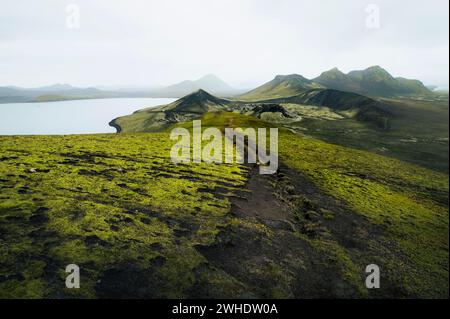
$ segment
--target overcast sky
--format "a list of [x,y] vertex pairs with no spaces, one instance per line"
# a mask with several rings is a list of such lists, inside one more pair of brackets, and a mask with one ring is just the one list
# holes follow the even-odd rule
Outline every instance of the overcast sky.
[[[232,85],[249,87],[270,80],[277,74],[298,73],[311,78],[335,66],[345,72],[378,64],[396,76],[421,79],[424,83],[448,86],[449,67],[448,0],[339,0],[176,0],[71,0],[0,0],[0,85],[14,85],[30,87],[59,83],[68,83],[78,86],[115,85],[124,86],[133,85],[144,86],[165,85],[187,79],[195,79],[207,73],[213,73]],[[76,22],[76,12],[68,4],[76,4],[80,10],[79,29]],[[379,8],[379,21],[376,21],[376,8]]]

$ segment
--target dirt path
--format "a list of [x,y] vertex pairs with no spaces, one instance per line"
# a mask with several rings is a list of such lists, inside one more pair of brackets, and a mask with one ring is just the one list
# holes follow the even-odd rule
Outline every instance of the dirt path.
[[[217,295],[205,286],[197,285],[194,296],[211,297],[252,297],[269,298],[273,297],[296,298],[377,297],[377,292],[368,292],[364,286],[366,265],[379,261],[378,256],[371,251],[371,243],[380,241],[383,230],[369,223],[364,217],[353,212],[343,203],[317,189],[312,183],[296,171],[282,164],[277,173],[273,175],[260,175],[257,164],[248,164],[249,170],[249,179],[245,189],[238,198],[231,198],[231,212],[234,222],[228,227],[220,232],[214,245],[197,247],[198,251],[210,262],[208,266],[218,269],[235,278],[242,286],[239,291],[234,290],[232,295]],[[402,296],[402,292],[392,287],[390,283],[385,281],[384,295]],[[249,150],[246,146],[244,157],[256,150]]]

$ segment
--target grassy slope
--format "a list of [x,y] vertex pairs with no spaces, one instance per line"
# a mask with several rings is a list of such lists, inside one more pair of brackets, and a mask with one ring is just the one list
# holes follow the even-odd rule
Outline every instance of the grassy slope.
[[145,110],[145,109],[133,113],[129,115],[117,118],[110,122],[110,125],[120,129],[120,132],[126,133],[139,132],[147,132],[158,131],[169,126],[165,123],[161,122],[166,118],[163,112],[156,112],[153,110]]
[[421,296],[443,296],[448,290],[448,177],[444,174],[437,173],[385,157],[369,153],[336,146],[313,140],[296,138],[291,133],[281,134],[280,145],[281,158],[286,164],[300,171],[326,192],[348,204],[354,211],[367,217],[370,223],[383,226],[383,237],[393,246],[381,247],[373,247],[381,262],[397,284],[407,289],[411,294]]
[[249,92],[242,96],[238,96],[237,100],[248,101],[258,101],[266,99],[277,98],[287,97],[296,95],[300,92],[298,88],[280,85],[272,88],[272,86],[263,88]]
[[[113,278],[122,280],[121,290],[115,293],[126,294],[137,282],[128,282],[131,277],[152,288],[139,292],[137,296],[184,297],[199,279],[196,272],[206,261],[194,246],[214,244],[219,230],[231,225],[244,225],[265,233],[263,225],[238,219],[229,214],[230,206],[229,197],[246,182],[246,168],[239,165],[173,165],[168,158],[171,144],[166,133],[108,135],[0,137],[0,227],[1,231],[0,292],[1,297],[59,297],[71,295],[89,297],[115,294]],[[348,205],[349,213],[364,217],[370,223],[382,229],[381,234],[370,234],[370,251],[362,255],[345,246],[336,239],[306,238],[299,232],[299,237],[341,269],[339,276],[359,287],[363,264],[370,255],[382,266],[382,272],[408,296],[435,297],[448,297],[448,176],[389,158],[300,137],[283,130],[280,135],[280,155],[283,162],[305,176],[320,189]],[[208,272],[202,278],[222,296],[250,296],[247,289],[229,273],[217,270]],[[231,125],[236,127],[267,126],[254,118],[231,113],[206,113],[203,119],[203,127]],[[63,288],[64,268],[68,263],[78,263],[83,269],[83,289],[69,291]],[[274,272],[255,268],[269,281]],[[264,235],[269,244],[272,239]],[[189,122],[180,125],[189,127]]]
[[322,88],[321,85],[312,81],[308,80],[300,75],[292,74],[293,75],[277,76],[273,80],[266,83],[246,93],[236,97],[238,100],[245,101],[259,101],[267,99],[288,97],[296,95],[305,91],[309,89]]

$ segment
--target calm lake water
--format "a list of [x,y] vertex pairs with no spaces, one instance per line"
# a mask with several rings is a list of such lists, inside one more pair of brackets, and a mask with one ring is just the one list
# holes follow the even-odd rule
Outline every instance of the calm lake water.
[[170,103],[176,99],[160,98],[117,98],[113,99],[101,99],[79,100],[54,102],[32,103],[22,103],[0,104],[0,135],[61,134],[113,133],[117,131],[108,125],[111,120],[117,117],[130,114],[135,111],[142,108],[161,105]]

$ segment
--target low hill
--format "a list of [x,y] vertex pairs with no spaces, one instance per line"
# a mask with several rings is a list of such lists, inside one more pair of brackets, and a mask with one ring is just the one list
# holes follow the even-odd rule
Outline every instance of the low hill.
[[290,96],[296,95],[306,90],[314,88],[318,88],[322,87],[320,84],[316,83],[311,80],[309,80],[302,76],[297,74],[293,74],[289,75],[278,75],[271,81],[257,88],[237,97],[237,99],[247,101],[255,101],[264,99],[285,97]]
[[221,110],[230,102],[229,100],[218,98],[201,89],[169,104],[154,108],[148,108],[137,111],[133,114],[117,118],[110,122],[109,124],[114,127],[120,132],[147,132],[156,131],[177,122],[190,120],[199,117],[207,112]]
[[202,114],[209,111],[216,110],[224,106],[230,102],[224,99],[218,98],[201,89],[200,89],[195,92],[188,95],[164,107],[164,111],[180,112],[189,113],[195,113]]
[[0,103],[14,103],[27,102],[34,95],[29,92],[27,92],[19,88],[15,87],[0,87]]
[[36,97],[29,101],[30,102],[47,102],[64,101],[69,100],[86,99],[83,97],[70,97],[62,95],[54,94],[44,94]]

